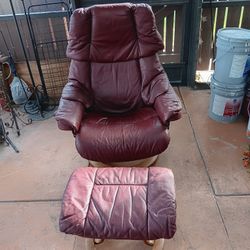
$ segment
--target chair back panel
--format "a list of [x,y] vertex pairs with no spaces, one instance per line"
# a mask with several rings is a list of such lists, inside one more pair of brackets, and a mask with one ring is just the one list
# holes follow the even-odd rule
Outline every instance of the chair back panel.
[[[163,46],[162,40],[156,28],[154,15],[149,5],[145,4],[134,4],[126,3],[124,4],[117,4],[97,5],[87,8],[83,8],[75,10],[71,18],[70,24],[69,41],[67,49],[67,53],[68,57],[75,61],[82,62],[83,67],[89,62],[89,70],[81,70],[87,74],[90,74],[90,86],[88,90],[92,95],[95,104],[95,108],[101,111],[120,113],[129,111],[139,106],[143,103],[141,95],[143,86],[142,79],[142,73],[138,59],[155,55]],[[75,79],[78,77],[70,75]],[[87,77],[80,76],[82,79]],[[154,65],[149,66],[154,68]]]
[[93,94],[94,94],[95,106],[97,110],[113,113],[121,113],[129,111],[136,108],[142,104],[141,95],[141,78],[139,64],[136,60],[131,60],[126,62],[106,63],[91,63],[91,79]]

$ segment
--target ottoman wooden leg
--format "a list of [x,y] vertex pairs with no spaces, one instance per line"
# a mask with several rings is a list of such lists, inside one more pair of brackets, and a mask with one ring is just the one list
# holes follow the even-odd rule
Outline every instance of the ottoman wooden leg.
[[94,238],[96,239],[92,239],[94,240],[94,244],[99,244],[103,243],[104,240],[102,239]]
[[145,240],[144,243],[149,246],[153,246],[155,241],[153,240]]
[[84,240],[85,244],[84,246],[84,250],[96,250],[95,243],[94,245],[94,240],[89,238],[85,238]]
[[164,244],[164,239],[157,239],[159,240],[155,240],[154,243],[152,250],[163,250]]

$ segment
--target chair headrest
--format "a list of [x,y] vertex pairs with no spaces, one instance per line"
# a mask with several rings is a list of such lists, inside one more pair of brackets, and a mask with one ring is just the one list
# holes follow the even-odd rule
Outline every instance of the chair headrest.
[[106,62],[125,61],[150,56],[163,49],[163,44],[162,39],[156,28],[155,19],[154,15],[150,6],[146,4],[138,4],[125,3],[121,4],[113,4],[97,5],[87,8],[76,9],[72,15],[70,22],[69,41],[67,49],[67,57],[80,61]]

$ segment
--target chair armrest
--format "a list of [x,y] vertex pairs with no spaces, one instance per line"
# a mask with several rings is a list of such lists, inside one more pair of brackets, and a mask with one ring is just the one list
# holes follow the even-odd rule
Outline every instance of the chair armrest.
[[56,110],[55,118],[57,122],[59,129],[64,130],[72,130],[72,131],[74,135],[78,133],[82,119],[83,119],[85,109],[82,103],[75,101],[68,100],[61,98],[59,106],[57,112]]
[[168,91],[158,96],[155,100],[154,104],[154,108],[156,111],[159,117],[164,125],[168,125],[170,121],[172,121],[177,120],[181,118],[181,112],[180,112],[182,108],[181,102],[177,96],[171,85],[169,85]]

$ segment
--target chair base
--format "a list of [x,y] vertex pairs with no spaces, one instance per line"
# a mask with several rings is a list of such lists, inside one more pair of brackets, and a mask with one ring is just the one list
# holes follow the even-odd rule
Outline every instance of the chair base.
[[[86,238],[84,239],[85,243],[85,246],[84,250],[96,250],[96,245],[103,243],[104,240],[100,239],[94,239]],[[154,241],[152,240],[144,241],[144,243],[150,246],[152,246],[152,250],[163,250],[164,244],[164,239],[159,239]]]
[[157,160],[158,156],[158,155],[138,160],[132,161],[119,162],[105,163],[94,161],[89,161],[89,165],[93,167],[148,167],[150,166]]

